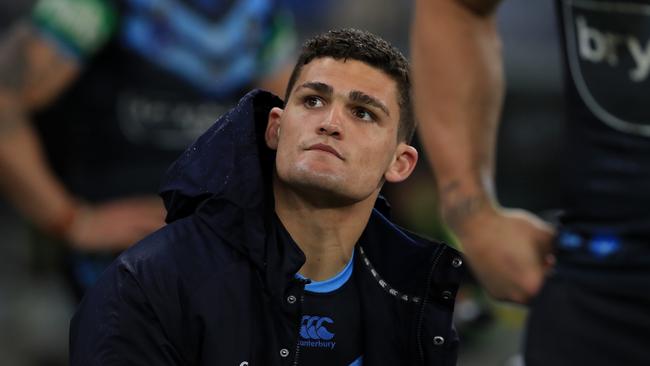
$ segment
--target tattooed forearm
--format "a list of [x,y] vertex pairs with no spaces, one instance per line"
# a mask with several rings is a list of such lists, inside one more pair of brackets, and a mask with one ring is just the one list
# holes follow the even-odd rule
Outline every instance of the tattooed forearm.
[[23,89],[25,83],[28,66],[28,48],[29,32],[26,27],[20,25],[13,28],[10,32],[0,43],[0,89],[6,92],[18,92]]
[[6,136],[20,126],[25,122],[25,116],[22,110],[19,96],[24,86],[27,72],[27,47],[28,31],[23,27],[17,26],[8,33],[0,42],[0,137]]
[[454,181],[442,188],[441,194],[443,202],[446,202],[443,209],[443,215],[447,223],[453,230],[457,231],[462,230],[463,224],[466,220],[485,206],[487,202],[487,197],[483,194],[466,195],[460,192],[461,185],[458,181]]

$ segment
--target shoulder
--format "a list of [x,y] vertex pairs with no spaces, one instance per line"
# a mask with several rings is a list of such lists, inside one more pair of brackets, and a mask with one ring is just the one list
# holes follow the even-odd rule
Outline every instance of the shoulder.
[[123,253],[115,262],[115,270],[127,272],[142,286],[157,288],[162,285],[171,284],[181,286],[191,292],[213,277],[218,276],[233,266],[241,265],[247,261],[207,226],[201,224],[193,215],[171,223],[150,235]]
[[[97,347],[104,353],[130,354],[135,350],[117,352],[126,346],[120,339],[132,339],[135,344],[148,344],[150,333],[177,346],[184,344],[186,335],[198,336],[196,317],[191,315],[204,310],[196,302],[207,302],[213,310],[223,303],[220,284],[230,282],[224,280],[233,269],[238,272],[247,271],[249,267],[246,260],[235,253],[217,237],[201,230],[191,216],[171,224],[150,235],[120,255],[107,269],[93,288],[88,291],[77,309],[71,324],[71,347],[73,360],[94,357],[89,349]],[[151,355],[158,351],[157,343],[151,345]]]

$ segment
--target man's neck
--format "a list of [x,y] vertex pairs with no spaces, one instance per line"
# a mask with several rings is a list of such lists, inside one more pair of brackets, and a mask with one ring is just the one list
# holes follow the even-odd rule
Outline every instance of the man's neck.
[[328,279],[334,276],[344,268],[351,258],[355,246],[367,224],[378,193],[362,201],[344,206],[333,207],[317,204],[305,198],[303,194],[297,193],[278,183],[276,178],[274,185],[275,210],[280,220],[293,239],[306,256],[306,261],[299,271],[300,274],[314,281],[320,281]]

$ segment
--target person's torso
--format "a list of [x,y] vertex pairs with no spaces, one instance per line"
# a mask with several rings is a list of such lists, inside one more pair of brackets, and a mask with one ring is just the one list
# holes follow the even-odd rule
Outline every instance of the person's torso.
[[264,54],[286,24],[279,24],[273,1],[243,0],[239,1],[158,0],[154,1],[121,0],[109,4],[116,15],[116,26],[109,41],[96,53],[89,57],[80,77],[65,94],[50,107],[36,115],[49,155],[56,169],[75,193],[91,200],[105,199],[125,194],[155,193],[162,175],[170,163],[202,132],[235,103],[260,75],[274,66],[274,55]]
[[301,320],[297,350],[296,365],[362,366],[363,338],[361,326],[362,319],[361,314],[358,281],[351,277],[358,276],[358,269],[354,265],[354,255],[345,268],[334,277],[324,281],[312,282],[306,285],[304,294],[301,299]]
[[[180,358],[191,364],[210,365],[285,365],[328,364],[321,351],[343,351],[342,356],[354,358],[350,364],[367,366],[391,364],[416,365],[455,365],[457,341],[452,325],[453,292],[456,285],[447,281],[459,273],[451,261],[458,260],[457,253],[446,247],[438,246],[429,260],[435,267],[427,271],[434,274],[435,282],[425,299],[414,297],[393,289],[390,280],[385,280],[359,247],[355,252],[353,274],[339,292],[326,299],[306,291],[304,281],[291,275],[284,278],[282,265],[287,264],[287,248],[279,249],[275,259],[269,258],[265,269],[253,265],[246,256],[219,241],[207,243],[183,233],[183,243],[170,244],[175,250],[167,256],[175,265],[166,264],[173,269],[154,276],[148,275],[159,262],[138,265],[137,279],[157,279],[172,275],[164,281],[178,283],[172,286],[146,282],[140,284],[152,302],[152,309],[163,322],[164,331]],[[175,235],[194,230],[192,226],[186,226],[190,220],[185,223],[173,223],[164,230]],[[131,250],[137,259],[143,256],[136,251],[147,249],[141,246]],[[283,247],[272,242],[270,248]],[[180,297],[169,298],[170,292]]]
[[565,187],[564,198],[566,214],[563,219],[563,228],[579,235],[610,235],[627,238],[650,238],[650,110],[648,106],[650,99],[650,0],[615,1],[611,0],[557,0],[558,19],[564,52],[564,72],[566,95],[567,142],[563,178]]

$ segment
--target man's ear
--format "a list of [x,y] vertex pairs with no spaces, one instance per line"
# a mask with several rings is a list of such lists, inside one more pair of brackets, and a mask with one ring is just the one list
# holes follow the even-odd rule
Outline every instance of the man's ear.
[[393,183],[397,183],[402,181],[409,177],[416,165],[418,158],[418,152],[414,147],[402,142],[397,145],[395,157],[388,169],[384,175],[386,181]]
[[268,117],[267,127],[265,131],[265,140],[266,144],[269,148],[273,150],[277,150],[278,146],[280,131],[280,119],[283,113],[283,109],[275,107],[270,110]]

